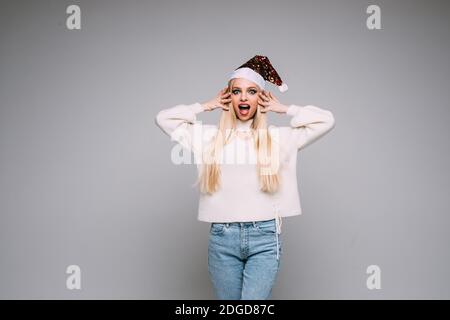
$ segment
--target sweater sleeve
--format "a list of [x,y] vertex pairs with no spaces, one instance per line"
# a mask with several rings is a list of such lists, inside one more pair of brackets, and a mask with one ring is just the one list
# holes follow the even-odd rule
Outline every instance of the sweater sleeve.
[[331,111],[319,108],[319,107],[311,105],[302,106],[290,105],[287,110],[286,115],[291,116],[288,143],[293,147],[296,147],[298,151],[304,148],[308,145],[314,142],[331,130],[335,125],[335,120]]
[[194,131],[197,119],[196,120],[197,114],[204,111],[203,105],[197,102],[189,105],[180,104],[170,108],[160,110],[156,116],[155,122],[162,130],[164,132],[171,137],[171,140],[179,143],[184,147],[192,151],[194,136]]

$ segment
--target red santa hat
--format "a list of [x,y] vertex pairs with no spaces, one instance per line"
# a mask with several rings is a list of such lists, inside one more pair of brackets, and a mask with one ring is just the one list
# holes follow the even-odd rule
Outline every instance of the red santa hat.
[[239,67],[232,72],[228,80],[235,78],[243,78],[255,82],[263,91],[265,88],[265,81],[270,82],[275,85],[279,88],[280,92],[284,92],[288,90],[287,84],[283,82],[277,72],[272,65],[267,56],[255,55],[255,56]]

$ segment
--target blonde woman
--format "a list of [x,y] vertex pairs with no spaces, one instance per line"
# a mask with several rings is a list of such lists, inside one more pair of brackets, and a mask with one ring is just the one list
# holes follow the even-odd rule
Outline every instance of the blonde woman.
[[[334,117],[330,111],[311,105],[302,106],[282,104],[265,86],[266,81],[276,84],[282,93],[287,90],[287,85],[282,81],[267,57],[256,55],[231,73],[227,86],[208,102],[186,105],[182,104],[160,111],[156,117],[156,123],[161,129],[193,154],[198,170],[197,184],[200,194],[198,220],[210,223],[208,250],[208,269],[217,299],[269,299],[279,269],[282,252],[281,229],[281,217],[301,215],[301,208],[297,185],[297,152],[318,139],[334,127]],[[222,110],[218,126],[201,124],[197,119],[197,113]],[[290,116],[290,126],[280,127],[267,124],[267,111]]]

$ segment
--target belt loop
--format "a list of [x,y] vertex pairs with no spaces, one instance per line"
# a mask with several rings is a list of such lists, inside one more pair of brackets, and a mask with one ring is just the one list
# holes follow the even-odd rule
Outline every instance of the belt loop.
[[253,227],[256,227],[256,223],[257,222],[253,221]]
[[228,228],[229,227],[229,223],[226,223],[226,227]]

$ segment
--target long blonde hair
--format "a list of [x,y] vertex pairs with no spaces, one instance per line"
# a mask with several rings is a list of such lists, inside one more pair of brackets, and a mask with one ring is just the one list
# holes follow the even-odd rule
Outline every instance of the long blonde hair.
[[[266,113],[261,113],[258,105],[258,107],[252,123],[250,127],[253,138],[257,161],[256,164],[256,173],[259,178],[260,191],[269,193],[273,193],[277,191],[280,183],[279,168],[279,161],[278,152],[275,152],[276,143],[272,138],[267,127],[267,118]],[[199,170],[198,179],[194,185],[200,184],[200,192],[211,194],[215,192],[219,189],[221,182],[220,160],[222,156],[223,147],[230,142],[236,129],[237,117],[231,102],[227,104],[229,111],[223,111],[221,116],[217,133],[206,150],[202,155],[203,159],[201,170]],[[228,83],[227,93],[231,91],[233,78]]]

